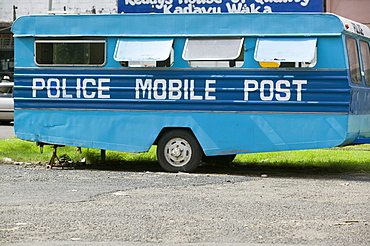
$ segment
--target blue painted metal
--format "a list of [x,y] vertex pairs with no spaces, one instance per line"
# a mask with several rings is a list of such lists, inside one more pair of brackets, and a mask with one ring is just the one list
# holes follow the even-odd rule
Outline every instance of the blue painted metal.
[[[315,69],[344,69],[346,65],[345,66],[346,59],[344,51],[343,43],[340,37],[330,36],[322,36],[318,41],[318,53],[324,53],[317,62]],[[46,73],[53,69],[44,67],[37,67],[34,60],[34,37],[22,37],[13,39],[16,47],[15,54],[16,64],[18,68],[38,68],[39,70],[46,69]],[[241,68],[256,69],[261,69],[261,68],[257,61],[253,57],[255,50],[257,38],[253,37],[245,38],[244,45],[245,52],[244,63]],[[182,53],[186,38],[181,37],[174,39],[174,48],[175,62],[171,68],[185,69],[187,68],[191,69],[187,61],[182,59]],[[107,54],[114,54],[117,42],[119,38],[111,37],[107,41]],[[107,62],[103,68],[109,68],[122,69],[122,66],[118,62],[113,59],[113,56],[107,56]],[[236,68],[230,68],[231,71]],[[331,58],[335,56],[335,60]],[[17,59],[18,56],[21,59]],[[71,68],[71,71],[75,68]]]
[[[148,150],[164,127],[184,127],[192,130],[200,143],[206,155],[240,154],[257,152],[293,150],[305,148],[325,148],[339,145],[348,138],[346,126],[348,119],[346,115],[291,114],[266,114],[218,113],[210,112],[206,113],[180,112],[124,112],[109,111],[21,110],[17,110],[15,114],[15,130],[19,138],[35,141],[58,144],[63,144],[83,147],[131,152],[144,152]],[[27,125],[20,123],[27,121]]]
[[253,13],[258,12],[262,13],[281,12],[323,12],[323,0],[287,0],[283,1],[259,0],[245,0],[241,1],[229,0],[210,0],[206,1],[202,0],[194,1],[183,0],[177,1],[172,0],[160,1],[122,0],[118,0],[118,12],[122,13],[195,13]]
[[[99,73],[94,69],[76,69],[72,71],[63,69],[42,70],[32,69],[17,69],[17,86],[15,107],[23,109],[35,108],[46,109],[75,109],[118,110],[125,111],[129,110],[152,111],[160,110],[169,111],[197,111],[207,112],[211,111],[228,112],[266,112],[307,113],[341,113],[348,114],[349,110],[350,91],[345,70],[311,71],[275,71],[272,75],[271,71],[263,70],[258,71],[252,70],[172,70],[109,70],[99,69]],[[248,100],[245,99],[244,80],[256,80],[260,85],[262,80],[272,80],[274,89],[270,94],[270,85],[263,89],[263,95],[273,97],[267,102],[261,100],[261,88],[248,92]],[[45,89],[34,92],[37,97],[32,96],[32,78],[42,79],[46,82],[50,77],[59,82],[52,82],[50,93],[53,97],[48,96],[49,91]],[[189,88],[179,90],[181,97],[175,100],[170,99],[169,82],[174,79],[184,84],[186,79]],[[109,83],[104,84],[109,87],[109,91],[102,93],[110,96],[110,98],[97,98],[98,88],[97,83],[100,78],[109,79]],[[95,96],[88,99],[83,96],[81,90],[76,90],[78,81],[80,85],[84,79],[93,79],[95,84],[89,83],[87,89],[86,94]],[[288,81],[291,87],[285,86],[281,88],[289,89],[290,99],[277,101],[277,97],[287,97],[286,93],[277,90],[277,81]],[[167,89],[157,89],[160,95],[166,94],[165,98],[155,99],[153,87],[156,80],[164,81]],[[206,100],[204,90],[207,79],[215,82],[210,85],[215,91],[208,94],[216,100]],[[301,101],[297,100],[297,86],[291,83],[296,80],[307,80],[307,84],[302,86]],[[151,90],[136,89],[138,79],[142,83],[150,80]],[[202,100],[191,100],[190,84],[192,79],[194,83],[194,97]],[[70,98],[63,98],[63,93],[70,96]],[[61,88],[65,79],[65,91]]]
[[278,36],[331,36],[338,36],[345,30],[342,22],[339,17],[329,14],[309,14],[291,13],[277,14],[273,13],[265,14],[254,13],[244,14],[233,14],[162,14],[158,15],[148,14],[85,15],[64,15],[24,16],[17,19],[12,28],[15,37],[38,37],[87,36],[126,37],[189,37],[204,36],[208,37],[213,36]]
[[[18,137],[26,140],[85,147],[133,152],[147,151],[164,128],[189,128],[194,132],[206,155],[216,155],[331,147],[352,142],[358,137],[370,137],[370,107],[367,102],[370,96],[370,86],[350,84],[344,34],[360,38],[358,34],[346,30],[341,19],[335,15],[323,14],[288,14],[180,15],[116,15],[72,16],[40,16],[22,17],[17,20],[12,29],[15,35],[15,131]],[[46,67],[36,66],[34,60],[34,41],[36,37],[74,37],[88,36],[105,37],[107,41],[107,61],[103,67]],[[253,58],[257,39],[262,36],[275,37],[312,37],[317,39],[318,62],[314,68],[265,69],[260,67],[257,61]],[[235,36],[244,37],[244,65],[239,68],[192,68],[181,58],[186,37]],[[170,68],[123,68],[113,57],[117,41],[126,37],[166,37],[174,40],[174,65]]]
[[370,142],[370,138],[357,138],[351,143],[354,144],[369,144]]

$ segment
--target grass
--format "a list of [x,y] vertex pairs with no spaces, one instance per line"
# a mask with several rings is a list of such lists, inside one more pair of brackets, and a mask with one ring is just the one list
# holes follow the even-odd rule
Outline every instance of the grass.
[[[42,149],[33,142],[24,141],[17,138],[7,138],[9,139],[0,140],[0,159],[9,158],[18,162],[35,162],[40,161],[42,162],[49,161],[53,152],[53,146],[45,145]],[[59,158],[62,158],[78,162],[85,158],[87,163],[95,163],[100,161],[100,150],[83,148],[81,152],[77,151],[77,147],[68,146],[63,147],[59,147],[57,151]],[[156,160],[154,147],[149,152],[137,154],[112,151],[107,151],[106,156],[106,161],[154,161]]]
[[312,169],[316,168],[332,172],[370,172],[370,145],[362,145],[360,146],[353,146],[328,149],[302,150],[296,151],[275,152],[250,154],[242,155],[238,155],[234,162],[245,164],[249,166],[270,167],[289,169]]
[[[255,168],[307,169],[318,168],[321,170],[327,170],[333,172],[363,172],[370,173],[370,145],[359,145],[346,147],[327,149],[275,152],[238,155],[233,164]],[[8,139],[0,140],[0,161],[7,158],[20,162],[45,162],[50,160],[53,150],[52,146],[45,146],[42,154],[39,147],[34,144],[36,143],[24,141],[16,138],[10,138]],[[139,162],[156,162],[155,147],[152,147],[149,152],[136,154],[112,151],[106,151],[106,163]],[[82,149],[82,153],[78,152],[75,147],[67,146],[62,148],[58,148],[58,157],[63,157],[74,162],[78,162],[85,158],[86,162],[90,164],[97,164],[100,160],[100,150],[94,149]]]

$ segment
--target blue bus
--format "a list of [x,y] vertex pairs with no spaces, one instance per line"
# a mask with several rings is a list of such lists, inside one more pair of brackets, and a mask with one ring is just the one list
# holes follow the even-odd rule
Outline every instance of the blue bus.
[[324,148],[350,144],[356,139],[370,137],[370,29],[366,26],[332,14],[296,13],[284,13],[252,14],[126,14],[104,15],[52,15],[20,17],[13,26],[15,49],[15,134],[21,139],[48,144],[73,146],[138,153],[148,151],[152,145],[157,145],[157,156],[159,164],[168,172],[194,171],[202,161],[211,162],[219,161],[230,162],[238,154]]

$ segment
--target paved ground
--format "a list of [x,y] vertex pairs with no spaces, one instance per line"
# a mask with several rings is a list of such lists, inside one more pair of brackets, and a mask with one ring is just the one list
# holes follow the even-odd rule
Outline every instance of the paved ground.
[[160,172],[157,163],[147,163],[140,165],[128,163],[119,167],[102,166],[91,169],[61,170],[48,170],[38,166],[0,165],[0,245],[150,245],[154,244],[175,245],[347,245],[370,245],[370,174],[333,174],[307,170],[270,170],[248,169],[244,167],[200,167],[198,172],[193,174],[180,173],[176,174]]
[[14,132],[14,128],[12,124],[10,125],[1,124],[1,121],[0,123],[0,139],[4,139],[8,138],[13,137],[15,136]]

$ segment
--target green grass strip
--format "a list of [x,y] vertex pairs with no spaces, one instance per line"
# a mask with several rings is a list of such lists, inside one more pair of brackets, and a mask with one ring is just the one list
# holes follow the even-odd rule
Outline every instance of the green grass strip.
[[[269,168],[307,169],[318,168],[334,172],[370,172],[370,144],[359,145],[326,149],[304,150],[279,152],[259,153],[238,155],[234,162],[237,165],[258,168],[258,167]],[[44,146],[42,154],[40,148],[33,142],[24,141],[17,138],[10,138],[8,139],[0,140],[0,162],[9,157],[12,161],[23,162],[46,162],[50,160],[53,150],[53,146]],[[74,162],[78,162],[84,159],[90,164],[94,164],[100,162],[100,150],[94,149],[82,149],[82,153],[76,151],[76,147],[67,146],[62,148],[58,148],[58,154],[59,158],[64,158]],[[152,147],[149,152],[137,154],[113,151],[106,151],[106,162],[120,163],[127,162],[156,161],[155,147]]]

